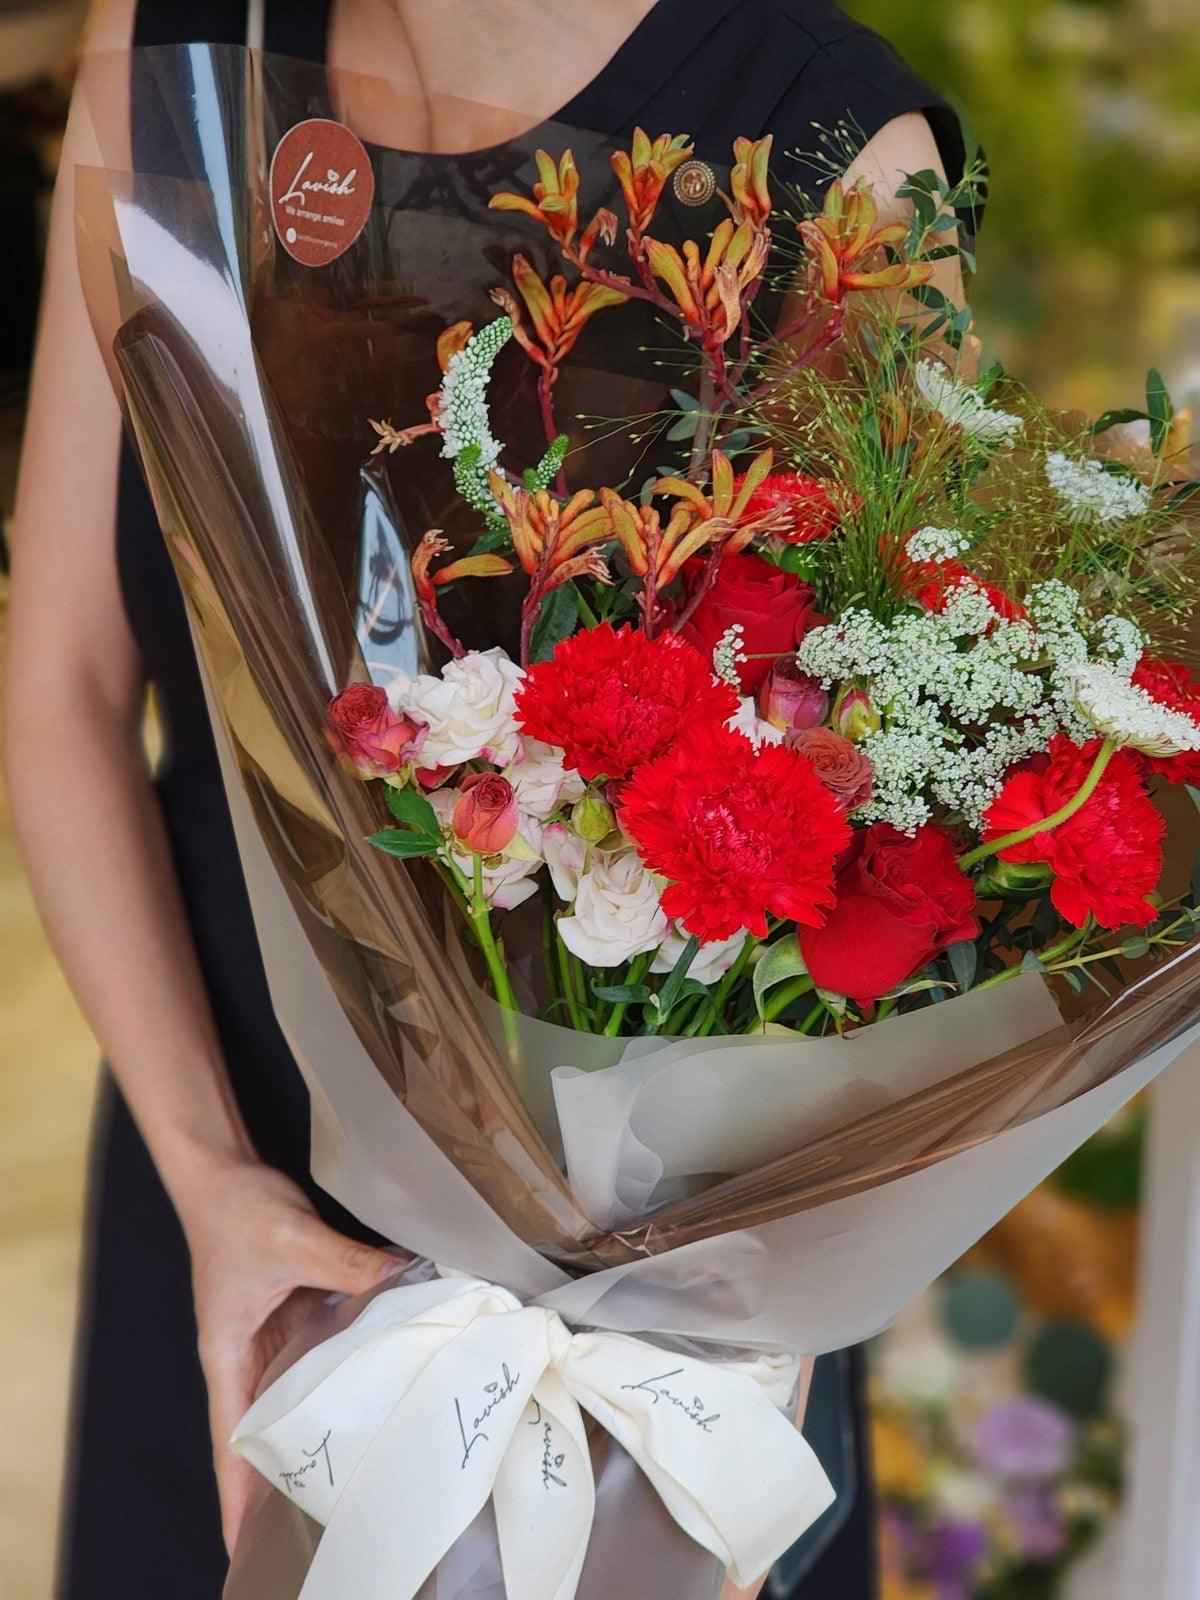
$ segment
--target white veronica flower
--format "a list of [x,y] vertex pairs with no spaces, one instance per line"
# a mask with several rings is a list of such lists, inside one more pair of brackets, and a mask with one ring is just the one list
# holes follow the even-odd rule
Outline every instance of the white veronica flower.
[[1075,518],[1082,521],[1097,521],[1106,526],[1117,526],[1146,514],[1152,503],[1151,491],[1147,486],[1124,475],[1111,473],[1098,461],[1075,461],[1062,452],[1051,452],[1046,459],[1046,476],[1050,485]]
[[421,750],[421,764],[426,767],[453,767],[480,757],[502,767],[518,754],[520,735],[514,713],[516,692],[525,674],[499,647],[483,652],[471,652],[447,664],[440,677],[423,674],[414,679],[402,674],[396,678],[387,691],[392,708],[420,718],[430,727]]
[[564,806],[572,804],[583,795],[587,786],[578,773],[564,769],[561,750],[534,738],[521,735],[516,754],[503,773],[514,789],[521,809],[541,819],[547,818]]
[[906,552],[910,559],[920,562],[932,561],[940,563],[954,560],[970,550],[970,540],[958,529],[945,529],[927,526],[910,536],[906,544]]
[[1165,759],[1190,751],[1200,750],[1200,726],[1185,714],[1159,704],[1151,695],[1122,675],[1113,665],[1101,661],[1076,665],[1070,674],[1075,705],[1090,726],[1106,738],[1155,758]]
[[913,373],[918,393],[930,411],[939,413],[949,424],[960,427],[966,435],[981,446],[995,448],[1010,442],[1023,426],[1022,418],[989,406],[977,389],[952,375],[946,368],[926,358],[916,364]]
[[496,465],[502,446],[490,432],[487,393],[493,362],[512,334],[512,321],[503,315],[480,329],[449,360],[439,393],[438,420],[443,440],[441,455],[453,459],[471,444],[479,447],[478,470],[485,473]]
[[[719,981],[734,964],[745,941],[746,934],[740,931],[729,939],[701,944],[687,971],[687,978],[705,985],[712,985]],[[650,967],[651,974],[668,974],[674,970],[689,940],[689,935],[673,921]]]
[[668,920],[660,905],[660,885],[639,858],[634,848],[613,852],[594,850],[587,867],[579,877],[572,913],[558,920],[558,933],[569,950],[592,967],[614,967],[659,946],[668,932]]

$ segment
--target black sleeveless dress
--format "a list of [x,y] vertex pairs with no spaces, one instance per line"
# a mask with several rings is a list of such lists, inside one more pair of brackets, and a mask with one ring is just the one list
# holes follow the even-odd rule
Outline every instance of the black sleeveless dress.
[[[107,1073],[102,1079],[94,1141],[86,1263],[57,1597],[61,1600],[218,1600],[225,1570],[184,1239],[174,1213],[120,1094]],[[817,128],[849,120],[868,138],[897,115],[916,109],[928,115],[950,174],[960,173],[965,153],[955,113],[877,36],[853,23],[829,0],[659,0],[628,42],[560,115],[563,121],[624,138],[636,127],[691,133],[699,156],[723,162],[734,136],[775,132],[777,148],[814,152]],[[127,616],[164,715],[169,755],[156,785],[230,1074],[251,1134],[262,1157],[302,1183],[328,1221],[352,1233],[358,1229],[308,1178],[308,1105],[301,1078],[273,1017],[179,591],[137,466],[128,448],[121,459],[116,555]],[[851,1516],[794,1592],[805,1600],[867,1600],[874,1588],[870,1497],[861,1484]],[[135,44],[245,43],[246,0],[142,0],[136,13]],[[328,0],[267,0],[264,45],[270,51],[319,62],[324,59]],[[854,1385],[856,1430],[861,1433],[861,1372]],[[150,137],[133,107],[133,140]]]

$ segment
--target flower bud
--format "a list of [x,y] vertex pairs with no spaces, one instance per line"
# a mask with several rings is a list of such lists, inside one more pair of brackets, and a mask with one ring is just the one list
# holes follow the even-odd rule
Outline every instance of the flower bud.
[[515,792],[507,780],[496,773],[478,773],[465,778],[452,817],[452,829],[456,838],[467,850],[486,856],[498,855],[512,843],[517,833],[520,818]]
[[837,695],[834,705],[832,722],[836,731],[852,742],[860,742],[870,734],[879,731],[882,725],[882,717],[866,689],[851,683],[844,686]]
[[1043,893],[1053,881],[1053,871],[1044,863],[1018,863],[992,858],[975,881],[977,895],[981,897],[1013,898]]
[[571,813],[571,825],[574,832],[582,839],[589,843],[598,843],[608,836],[616,827],[616,819],[613,807],[596,793],[588,791],[573,807]]
[[824,722],[829,710],[829,696],[817,680],[803,673],[792,656],[776,661],[759,692],[758,709],[762,719],[784,733],[814,729]]

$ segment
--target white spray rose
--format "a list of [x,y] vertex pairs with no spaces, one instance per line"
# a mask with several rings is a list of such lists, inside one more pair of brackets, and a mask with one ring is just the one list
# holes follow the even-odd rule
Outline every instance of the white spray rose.
[[743,734],[757,749],[766,744],[777,744],[783,741],[783,732],[759,716],[754,697],[742,697],[739,702],[738,710],[731,716],[726,725],[730,730]]
[[388,696],[393,708],[426,721],[429,730],[421,749],[421,764],[426,767],[453,767],[480,757],[502,767],[515,757],[521,740],[514,713],[515,694],[524,676],[523,669],[507,657],[503,650],[496,648],[482,652],[471,652],[447,664],[440,677],[426,674],[413,678],[400,674],[389,687]]
[[[745,933],[740,931],[729,939],[701,944],[687,971],[687,978],[708,986],[717,983],[732,967],[746,939]],[[650,968],[651,973],[668,974],[674,970],[689,940],[689,935],[676,922],[672,924]]]
[[617,967],[635,956],[656,949],[668,931],[668,919],[661,909],[659,885],[633,849],[614,852],[596,850],[578,880],[573,913],[558,920],[559,935],[569,950],[589,965],[599,967]]
[[586,786],[579,773],[564,769],[561,750],[534,738],[522,736],[515,756],[503,773],[512,786],[522,809],[539,818],[547,818],[563,806],[572,804],[582,796]]
[[588,845],[562,822],[548,824],[543,830],[542,839],[543,854],[549,868],[555,891],[561,900],[568,904],[575,900],[580,878],[587,862]]

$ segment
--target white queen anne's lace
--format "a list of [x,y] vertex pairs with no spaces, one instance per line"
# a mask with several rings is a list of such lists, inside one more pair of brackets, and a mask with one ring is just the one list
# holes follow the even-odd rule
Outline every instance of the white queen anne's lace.
[[910,536],[906,545],[906,552],[910,559],[920,562],[949,562],[967,553],[970,548],[970,539],[959,530],[926,526]]
[[1120,745],[1134,748],[1151,757],[1167,758],[1200,748],[1200,726],[1185,714],[1164,706],[1109,663],[1095,662],[1076,665],[1070,673],[1075,702],[1080,713],[1096,732]]
[[[1080,670],[1104,675],[1105,685],[1128,685],[1141,649],[1140,634],[1126,619],[1109,615],[1094,624],[1084,614],[1078,592],[1056,580],[1034,586],[1026,600],[1027,619],[999,616],[980,587],[969,580],[952,588],[941,612],[907,611],[887,627],[861,608],[809,633],[798,651],[799,665],[827,686],[852,681],[866,686],[883,722],[861,745],[873,768],[873,798],[857,814],[864,822],[885,821],[910,834],[940,807],[977,827],[1014,763],[1044,748],[1059,731],[1081,743],[1094,736],[1098,725],[1079,699]],[[1114,686],[1111,693],[1129,714],[1129,699]]]
[[915,364],[913,374],[918,394],[930,411],[937,412],[950,424],[962,428],[964,433],[976,443],[990,449],[1010,443],[1023,426],[1022,418],[989,406],[977,389],[956,377],[936,362],[926,359]]
[[1076,461],[1060,451],[1047,454],[1045,470],[1047,481],[1074,518],[1081,521],[1097,521],[1106,526],[1115,527],[1145,515],[1150,508],[1152,497],[1148,487],[1123,474],[1108,472],[1100,461]]

